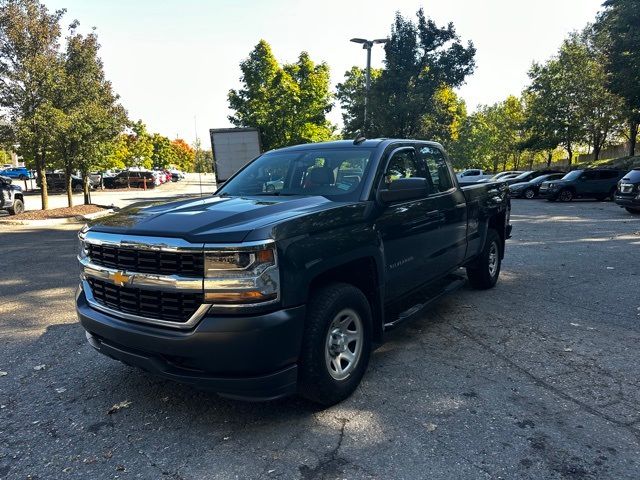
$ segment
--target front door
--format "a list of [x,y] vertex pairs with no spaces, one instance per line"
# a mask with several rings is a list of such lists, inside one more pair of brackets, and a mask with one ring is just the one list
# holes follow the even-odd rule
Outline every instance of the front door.
[[[418,198],[394,202],[385,206],[384,210],[376,222],[375,228],[380,232],[384,252],[386,275],[386,300],[393,300],[437,276],[435,271],[429,267],[427,259],[433,257],[440,248],[438,231],[443,219],[437,208],[438,200],[429,197],[425,187],[425,194]],[[419,158],[414,147],[400,147],[392,152],[387,164],[384,175],[378,188],[388,188],[398,178],[420,178],[426,181],[429,174],[425,164]]]

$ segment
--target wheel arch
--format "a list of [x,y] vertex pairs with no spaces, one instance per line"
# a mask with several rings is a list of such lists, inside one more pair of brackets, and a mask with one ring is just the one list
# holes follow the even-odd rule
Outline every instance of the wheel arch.
[[351,260],[347,262],[332,267],[320,272],[310,280],[308,292],[311,296],[311,292],[331,283],[347,283],[352,285],[362,291],[369,303],[371,309],[372,315],[373,330],[372,334],[374,342],[381,342],[383,335],[383,328],[384,320],[383,316],[382,293],[380,282],[381,277],[379,269],[379,265],[375,258],[371,256],[367,256]]

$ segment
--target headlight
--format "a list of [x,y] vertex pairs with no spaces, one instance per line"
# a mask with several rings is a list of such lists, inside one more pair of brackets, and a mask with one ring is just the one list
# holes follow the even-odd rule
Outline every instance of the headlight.
[[205,272],[204,289],[205,301],[216,305],[237,306],[257,304],[272,303],[279,299],[280,287],[279,273],[276,250],[273,242],[262,245],[235,250],[208,250],[205,245]]
[[86,233],[88,230],[88,225],[85,224],[80,231],[78,235],[79,240],[78,251],[78,260],[82,260],[88,257],[88,253],[87,246],[86,242],[84,240]]

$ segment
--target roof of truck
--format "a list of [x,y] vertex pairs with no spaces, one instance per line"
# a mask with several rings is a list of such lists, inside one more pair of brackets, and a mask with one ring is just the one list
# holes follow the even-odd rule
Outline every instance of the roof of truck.
[[354,143],[354,140],[343,140],[303,144],[277,149],[279,151],[293,151],[317,149],[318,148],[351,148],[374,148],[392,143],[401,142],[418,142],[433,145],[442,148],[440,144],[436,142],[414,139],[402,139],[380,138],[376,138],[374,139],[366,139],[363,141],[358,143]]

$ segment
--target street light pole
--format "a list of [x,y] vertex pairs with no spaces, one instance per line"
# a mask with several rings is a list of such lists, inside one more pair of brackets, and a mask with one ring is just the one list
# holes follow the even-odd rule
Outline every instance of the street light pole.
[[355,43],[362,44],[362,48],[367,50],[366,73],[366,86],[364,104],[363,133],[366,137],[369,104],[370,86],[371,55],[371,50],[374,44],[383,44],[388,42],[388,39],[380,39],[368,40],[360,38],[352,38],[350,41]]

